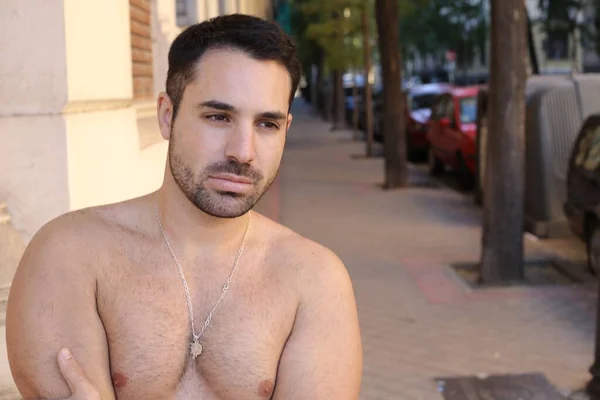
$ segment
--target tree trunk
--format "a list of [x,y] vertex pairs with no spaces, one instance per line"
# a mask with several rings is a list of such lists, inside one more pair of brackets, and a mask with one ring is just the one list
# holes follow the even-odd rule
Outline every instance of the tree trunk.
[[365,0],[362,17],[363,44],[364,60],[364,103],[365,109],[366,149],[366,157],[373,157],[373,116],[372,93],[371,86],[369,80],[369,75],[371,67],[371,54],[369,18],[369,8],[370,2]]
[[344,99],[343,76],[342,71],[338,70],[334,70],[332,76],[333,74],[333,122],[332,129],[343,129],[345,126],[345,120],[344,116],[345,108]]
[[389,189],[407,186],[408,178],[405,130],[404,122],[401,70],[401,58],[399,48],[398,0],[376,0],[376,13],[378,33],[378,43],[380,52],[383,87],[383,127],[385,170],[385,187]]
[[319,49],[319,53],[317,67],[316,89],[317,103],[317,109],[322,118],[327,119],[327,113],[326,109],[327,105],[325,89],[325,62],[324,51],[321,49]]
[[531,69],[531,75],[540,75],[539,64],[534,39],[532,28],[532,22],[526,9],[527,23],[527,40],[529,56]]
[[486,158],[483,221],[481,270],[484,284],[497,284],[522,280],[524,276],[523,263],[524,182],[524,137],[525,115],[525,92],[527,45],[527,26],[524,0],[491,0],[491,49],[488,139],[486,143]]
[[331,73],[327,78],[325,85],[324,83],[325,109],[325,120],[330,122],[334,120],[333,108],[334,106],[334,78]]
[[570,36],[571,36],[572,44],[572,60],[571,58],[572,68],[571,75],[575,75],[579,73],[579,69],[578,56],[577,49],[578,43],[582,43],[576,39],[578,39],[576,31],[573,31]]
[[358,99],[358,85],[356,72],[356,68],[353,68],[353,89],[352,93],[353,99],[352,105],[353,103],[352,114],[352,121],[353,137],[356,141],[358,138],[358,123],[359,119],[358,106],[359,102]]
[[310,92],[310,104],[316,109],[314,110],[318,110],[318,99],[317,82],[319,71],[318,73],[318,68],[315,64],[311,65],[311,69]]

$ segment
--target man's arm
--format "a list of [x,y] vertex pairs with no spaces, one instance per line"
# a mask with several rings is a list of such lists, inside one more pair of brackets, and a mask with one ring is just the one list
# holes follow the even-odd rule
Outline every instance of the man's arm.
[[279,366],[274,399],[279,400],[329,399],[352,400],[359,398],[362,372],[362,348],[356,306],[351,282],[345,267],[337,257],[328,251],[323,250],[314,253],[309,262],[319,267],[310,268],[305,279],[299,279],[301,297],[293,329],[283,351]]
[[9,362],[14,380],[24,399],[47,399],[68,398],[71,394],[69,386],[62,375],[56,357],[61,348],[68,347],[82,367],[84,374],[98,391],[101,400],[115,399],[110,374],[107,338],[96,307],[96,279],[93,267],[88,260],[93,259],[84,226],[72,217],[61,217],[44,227],[33,239],[26,250],[18,268],[12,284],[7,308],[6,333]]

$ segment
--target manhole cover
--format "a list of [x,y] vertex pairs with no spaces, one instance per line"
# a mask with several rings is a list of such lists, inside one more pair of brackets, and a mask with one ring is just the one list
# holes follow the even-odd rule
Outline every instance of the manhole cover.
[[[523,282],[514,282],[506,285],[509,286],[537,286],[558,285],[579,284],[587,281],[574,271],[569,271],[569,266],[560,260],[548,259],[540,260],[525,260],[524,271],[525,276]],[[456,275],[474,289],[487,287],[487,285],[482,284],[479,263],[455,263],[450,265]]]
[[544,375],[540,374],[522,374],[518,375],[503,375],[479,377],[475,376],[444,378],[435,378],[439,392],[443,394],[445,400],[565,400],[562,396],[548,381]]

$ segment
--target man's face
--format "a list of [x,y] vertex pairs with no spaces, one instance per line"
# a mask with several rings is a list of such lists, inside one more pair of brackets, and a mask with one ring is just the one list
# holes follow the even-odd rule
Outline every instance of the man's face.
[[262,61],[253,59],[241,51],[227,50],[211,50],[203,55],[196,68],[195,80],[186,86],[175,120],[171,122],[172,104],[164,93],[159,99],[159,118],[163,136],[170,140],[168,153],[171,175],[186,197],[202,211],[215,217],[232,218],[245,214],[254,206],[269,187],[277,175],[291,118],[288,114],[289,96],[291,89],[290,75],[285,67],[274,61]]

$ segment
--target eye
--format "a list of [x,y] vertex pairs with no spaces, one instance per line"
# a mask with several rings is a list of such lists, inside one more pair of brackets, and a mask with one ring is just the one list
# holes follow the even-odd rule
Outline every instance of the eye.
[[228,117],[226,115],[220,114],[210,114],[212,115],[207,115],[205,118],[211,121],[218,122],[226,122],[228,121]]
[[278,130],[279,128],[280,127],[276,124],[272,122],[268,121],[264,121],[259,123],[259,127],[260,127],[272,130]]

